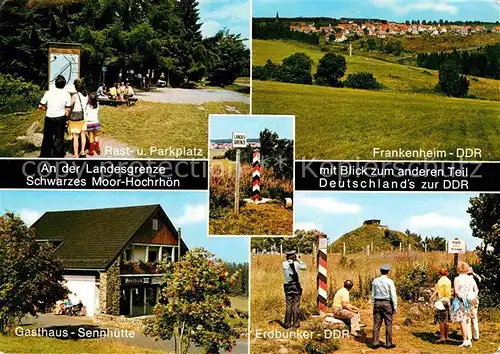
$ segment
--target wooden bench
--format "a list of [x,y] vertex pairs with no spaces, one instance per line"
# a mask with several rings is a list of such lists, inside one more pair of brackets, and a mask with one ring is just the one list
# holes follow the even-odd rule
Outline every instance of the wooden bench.
[[134,97],[130,97],[132,98],[127,98],[127,99],[123,101],[119,101],[115,99],[105,98],[98,98],[98,103],[104,105],[116,106],[120,106],[124,104],[127,104],[129,107],[134,104],[138,101],[138,98]]

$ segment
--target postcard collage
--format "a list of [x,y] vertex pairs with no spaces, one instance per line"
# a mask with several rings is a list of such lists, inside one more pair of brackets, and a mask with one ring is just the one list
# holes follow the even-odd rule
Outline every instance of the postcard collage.
[[154,354],[165,353],[310,354],[379,352],[417,354],[500,354],[500,9],[499,0],[0,0],[0,354]]

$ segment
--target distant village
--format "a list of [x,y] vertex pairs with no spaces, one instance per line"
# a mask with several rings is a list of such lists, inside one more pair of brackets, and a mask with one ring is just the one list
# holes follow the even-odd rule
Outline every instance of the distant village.
[[[488,31],[486,27],[481,25],[473,26],[445,25],[439,24],[435,25],[423,24],[415,24],[388,22],[387,23],[377,22],[368,22],[360,24],[353,21],[349,21],[345,23],[340,23],[335,26],[330,25],[317,28],[314,24],[296,23],[289,26],[289,30],[305,33],[316,33],[324,37],[326,41],[344,42],[349,38],[354,36],[363,37],[367,36],[370,37],[385,38],[397,36],[419,35],[428,34],[433,37],[449,33],[464,36],[471,35],[477,33],[485,33]],[[500,33],[500,26],[491,27],[491,32]]]
[[[230,141],[225,141],[223,142],[211,142],[210,145],[210,149],[217,150],[227,150],[232,149],[232,142]],[[248,141],[248,146],[253,147],[251,148],[260,147],[260,142]]]

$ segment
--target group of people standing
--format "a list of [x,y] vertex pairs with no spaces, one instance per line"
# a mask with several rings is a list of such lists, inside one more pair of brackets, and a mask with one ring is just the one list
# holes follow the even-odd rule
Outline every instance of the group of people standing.
[[448,340],[449,330],[449,322],[456,322],[460,323],[463,341],[460,346],[465,347],[472,347],[472,340],[479,340],[478,310],[479,302],[478,292],[479,292],[475,277],[480,281],[481,279],[466,262],[458,262],[457,270],[458,276],[456,276],[453,282],[453,288],[451,280],[448,277],[449,274],[447,269],[443,268],[438,271],[440,278],[435,287],[433,296],[437,299],[434,303],[434,307],[436,311],[435,320],[439,325],[440,331],[440,337],[435,343],[444,343]]
[[74,81],[75,92],[70,94],[66,88],[66,79],[62,76],[58,76],[55,80],[55,87],[46,91],[40,102],[39,108],[46,112],[45,117],[42,143],[40,157],[46,158],[53,157],[60,158],[65,156],[64,145],[64,136],[66,131],[72,135],[73,145],[73,158],[86,157],[86,145],[87,139],[86,135],[88,132],[89,138],[89,147],[88,151],[89,155],[100,154],[101,150],[98,137],[98,133],[101,128],[99,120],[99,107],[96,92],[92,92],[87,95],[84,94],[84,87],[83,82],[80,78]]
[[[452,283],[448,276],[448,270],[444,268],[438,270],[439,280],[433,289],[434,293],[430,298],[435,300],[433,306],[435,310],[435,322],[439,324],[440,336],[436,343],[444,343],[448,340],[449,328],[449,322],[459,322],[463,340],[461,347],[472,347],[472,340],[479,340],[478,311],[478,287],[474,277],[481,281],[479,277],[467,263],[458,261],[457,270],[458,275]],[[393,342],[393,318],[398,308],[396,288],[393,280],[389,278],[390,266],[384,265],[380,267],[381,275],[372,281],[371,301],[373,309],[373,350],[382,347],[379,340],[382,323],[386,325],[386,333],[385,348],[391,349],[397,347]],[[297,271],[306,269],[305,263],[299,259],[295,252],[287,252],[287,259],[283,262],[284,286],[286,301],[285,328],[300,327],[300,301],[302,290]],[[333,317],[343,321],[349,320],[350,326],[350,334],[356,337],[360,336],[359,332],[362,327],[359,308],[351,304],[349,294],[353,287],[353,281],[346,280],[343,287],[335,293],[332,306]]]

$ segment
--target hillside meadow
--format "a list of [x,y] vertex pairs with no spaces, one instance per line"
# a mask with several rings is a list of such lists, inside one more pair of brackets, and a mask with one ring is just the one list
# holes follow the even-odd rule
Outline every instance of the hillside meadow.
[[[297,85],[273,82],[253,81],[253,112],[261,114],[294,114],[296,118],[296,159],[373,159],[373,148],[387,149],[405,149],[444,150],[452,153],[458,148],[481,148],[483,153],[482,160],[498,160],[500,156],[500,103],[476,100],[428,96],[422,95],[323,87],[311,85]],[[447,160],[457,160],[457,156],[447,156]]]
[[250,164],[241,163],[240,180],[240,193],[239,216],[234,217],[234,198],[236,170],[236,162],[223,159],[211,159],[210,164],[210,206],[209,235],[274,235],[283,236],[293,234],[293,210],[284,207],[281,201],[273,194],[278,190],[292,195],[293,185],[291,181],[276,177],[272,169],[262,167],[261,182],[261,197],[272,199],[269,203],[257,204],[243,201],[251,197],[252,175],[252,168]]
[[[338,53],[345,56],[347,69],[345,74],[344,79],[350,74],[366,71],[372,73],[375,77],[384,87],[383,91],[402,93],[427,93],[432,95],[432,97],[445,98],[436,94],[434,90],[435,86],[438,82],[438,71],[411,66],[402,65],[366,56],[364,56],[365,52],[360,52],[358,56],[355,50],[354,54],[351,58],[347,53]],[[268,40],[253,40],[253,66],[264,65],[269,58],[275,63],[279,63],[285,58],[292,54],[299,52],[307,54],[313,61],[313,72],[315,72],[318,61],[326,54],[314,46],[290,41]],[[495,100],[500,101],[500,81],[491,79],[481,78],[475,78],[471,83],[469,94],[475,97],[486,100]]]
[[[411,268],[425,263],[432,269],[452,262],[453,256],[442,252],[379,252],[367,257],[360,253],[347,255],[347,262],[337,253],[328,253],[328,305],[331,306],[335,291],[340,288],[346,279],[353,279],[354,287],[351,294],[352,302],[361,309],[361,320],[366,326],[363,337],[358,339],[351,338],[332,343],[330,352],[347,353],[368,353],[375,352],[371,348],[373,321],[371,306],[367,296],[371,286],[368,280],[377,276],[380,265],[387,263],[392,266],[391,278],[398,279]],[[451,342],[438,346],[433,343],[437,338],[438,326],[433,324],[433,309],[424,303],[412,304],[400,300],[399,310],[395,317],[394,332],[394,342],[398,347],[391,352],[398,353],[420,354],[437,353],[446,354],[459,353],[482,354],[495,352],[500,342],[500,311],[490,309],[480,312],[481,339],[473,344],[471,349],[458,349],[461,340],[459,327],[457,323],[451,325]],[[253,254],[251,265],[251,354],[276,353],[284,348],[289,354],[304,353],[308,342],[303,340],[275,339],[256,339],[256,330],[269,331],[273,330],[285,331],[278,323],[284,319],[285,301],[283,293],[281,263],[284,258],[279,255],[271,255]],[[316,271],[313,267],[311,255],[301,256],[309,268],[300,275],[303,291],[301,307],[306,314],[313,315],[317,313],[316,296]],[[317,331],[319,329],[332,328],[311,316],[301,322],[301,330]],[[459,257],[472,264],[478,261],[476,256],[471,253]],[[396,289],[399,283],[396,279]]]
[[[433,92],[438,79],[437,71],[397,64],[362,56],[347,57],[347,74],[363,71],[371,72],[384,88],[378,91],[374,91],[257,81],[253,81],[253,114],[292,114],[296,116],[296,159],[374,159],[372,149],[377,148],[391,150],[400,148],[404,150],[422,149],[427,150],[444,150],[449,153],[445,160],[458,160],[455,153],[457,148],[482,148],[482,160],[497,160],[500,156],[500,102],[496,101],[500,99],[500,81],[481,78],[471,81],[470,95],[481,99],[447,97]],[[277,63],[293,53],[304,52],[312,58],[315,66],[324,53],[312,46],[289,42],[255,40],[253,46],[254,65],[263,65],[269,57]]]

